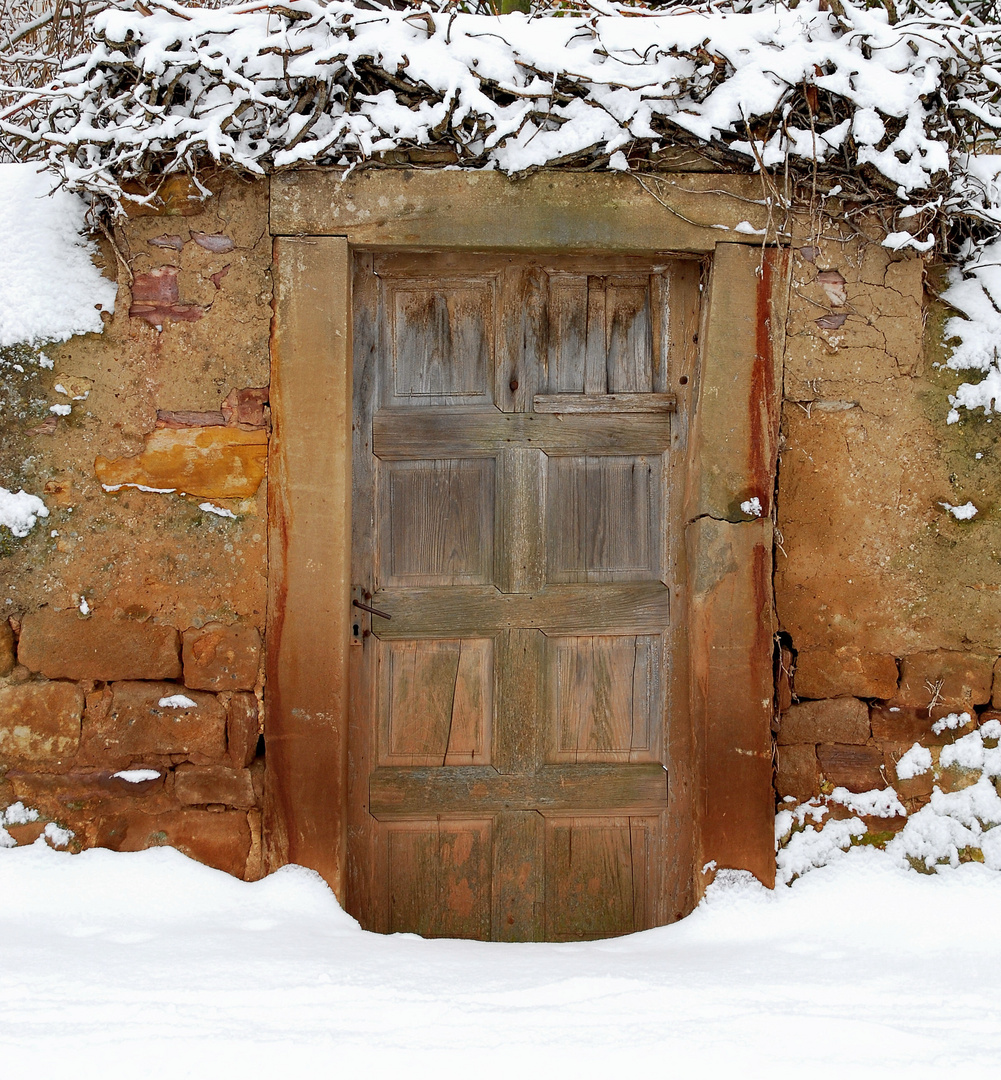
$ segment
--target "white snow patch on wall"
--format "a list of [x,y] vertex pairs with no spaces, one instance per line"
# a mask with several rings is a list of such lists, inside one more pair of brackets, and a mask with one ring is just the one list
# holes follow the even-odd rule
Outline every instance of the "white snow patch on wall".
[[8,528],[16,538],[25,538],[36,523],[38,518],[48,517],[49,513],[48,509],[39,497],[26,493],[23,489],[15,493],[11,492],[0,486],[0,525]]
[[896,765],[896,772],[898,779],[903,780],[911,779],[928,771],[932,766],[932,756],[930,750],[916,742],[912,746],[898,761]]
[[947,502],[941,502],[938,504],[950,513],[958,520],[962,521],[971,520],[978,512],[977,508],[970,500],[962,505],[953,505]]
[[197,703],[189,698],[182,694],[177,694],[166,696],[159,699],[158,706],[162,708],[180,709],[181,708],[192,708],[197,707]]
[[157,779],[160,775],[159,770],[147,769],[132,769],[119,771],[113,774],[113,777],[122,779],[129,783],[140,783],[144,781]]
[[117,286],[101,274],[91,259],[96,245],[83,239],[87,203],[77,195],[61,190],[49,195],[55,179],[51,173],[39,173],[37,164],[0,164],[0,239],[4,251],[0,263],[0,346],[67,340],[72,334],[102,331],[101,310],[113,311]]

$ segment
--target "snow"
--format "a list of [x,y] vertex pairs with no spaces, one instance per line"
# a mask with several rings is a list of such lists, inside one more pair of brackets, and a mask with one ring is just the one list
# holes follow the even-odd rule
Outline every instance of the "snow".
[[978,512],[977,508],[971,501],[959,506],[940,501],[940,505],[950,513],[958,520],[962,521],[971,520]]
[[228,509],[216,506],[210,502],[203,502],[199,504],[199,509],[217,516],[234,519],[238,516]]
[[40,497],[26,493],[23,489],[14,493],[0,486],[0,527],[7,527],[16,538],[25,538],[39,519],[48,517],[49,511]]
[[50,194],[56,181],[51,173],[40,172],[37,164],[0,164],[0,234],[3,238],[3,257],[0,261],[0,347],[16,344],[66,340],[74,334],[103,329],[100,310],[113,311],[117,287],[96,269],[91,257],[96,245],[83,239],[88,202],[67,190]]
[[[588,1080],[654,1069],[656,1075],[761,1078],[821,1071],[832,1076],[994,1077],[1001,1052],[1001,922],[990,916],[1001,902],[1001,876],[973,863],[927,876],[902,869],[881,853],[864,849],[771,893],[743,874],[722,871],[695,913],[678,924],[634,936],[595,943],[509,945],[365,934],[339,907],[315,874],[290,867],[256,883],[241,883],[164,847],[131,854],[94,850],[72,856],[38,844],[0,852],[0,1057],[9,1076],[71,1074],[84,1080],[135,1074],[149,1080],[212,1076],[301,1078],[331,1075],[477,1076],[483,1080],[550,1074]],[[952,934],[943,913],[981,913]]]
[[936,736],[947,730],[953,731],[971,722],[972,718],[969,713],[963,712],[961,713],[950,713],[934,722],[931,726],[931,730]]
[[101,484],[102,488],[105,492],[112,493],[116,492],[124,488],[134,488],[141,491],[149,493],[172,493],[177,489],[173,488],[166,489],[148,486],[136,483],[125,483],[113,485]]
[[144,781],[157,779],[161,773],[157,770],[140,768],[140,769],[123,770],[112,774],[114,777],[122,779],[129,783],[140,783]]
[[740,509],[744,514],[754,517],[760,517],[762,514],[762,506],[759,498],[755,496],[748,500],[741,502]]
[[930,750],[915,742],[909,750],[899,758],[896,764],[896,776],[901,780],[911,779],[928,771],[932,766],[932,756]]
[[906,816],[906,811],[892,788],[876,789],[861,793],[854,793],[843,787],[836,787],[830,795],[830,800],[844,806],[854,814],[859,815],[889,818],[897,816]]
[[160,698],[157,705],[162,708],[179,709],[197,707],[197,703],[189,698],[182,694],[175,694]]

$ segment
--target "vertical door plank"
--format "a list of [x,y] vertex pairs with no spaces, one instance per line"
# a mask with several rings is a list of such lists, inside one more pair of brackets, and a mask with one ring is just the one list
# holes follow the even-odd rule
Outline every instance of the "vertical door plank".
[[541,708],[542,699],[541,682],[544,663],[545,636],[537,629],[512,629],[501,633],[498,639],[496,729],[492,759],[497,770],[502,773],[533,771],[541,760],[542,739]]
[[[380,560],[377,552],[376,461],[372,453],[372,418],[379,399],[379,355],[383,332],[380,324],[379,281],[374,272],[372,255],[357,252],[354,257],[353,290],[354,353],[352,468],[352,583],[361,591],[374,594],[378,585],[376,574]],[[348,807],[347,812],[348,834],[347,887],[348,907],[367,930],[375,928],[377,916],[374,883],[381,834],[368,812],[368,774],[377,761],[375,720],[377,705],[379,665],[376,640],[370,636],[371,615],[352,607],[351,616],[349,735]]]
[[503,451],[501,465],[503,493],[501,504],[500,550],[501,588],[508,593],[531,592],[541,589],[545,582],[544,518],[545,498],[544,494],[546,457],[540,449],[518,448]]
[[587,334],[585,354],[584,394],[605,394],[610,392],[607,363],[608,357],[606,306],[607,300],[606,279],[602,277],[589,276],[587,280]]
[[606,297],[608,393],[637,393],[654,391],[654,360],[650,302],[650,276],[616,275],[608,278]]
[[545,823],[542,815],[534,811],[508,811],[497,815],[494,822],[493,860],[493,916],[492,939],[503,941],[535,941],[543,939],[545,927],[544,910],[545,880]]
[[533,396],[544,391],[547,384],[548,312],[548,278],[540,268],[512,260],[505,266],[500,278],[497,329],[495,404],[504,412],[531,412]]
[[547,393],[583,393],[585,389],[585,363],[588,344],[589,324],[588,313],[588,278],[583,274],[549,273],[548,306],[549,320],[547,341],[548,371]]

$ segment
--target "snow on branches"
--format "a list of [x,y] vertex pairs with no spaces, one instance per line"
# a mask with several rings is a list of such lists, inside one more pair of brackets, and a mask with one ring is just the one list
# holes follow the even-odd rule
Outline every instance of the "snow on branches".
[[865,200],[887,200],[917,218],[900,227],[900,244],[923,243],[954,215],[996,222],[999,213],[974,178],[955,169],[955,160],[1001,123],[996,97],[1001,80],[1000,28],[934,0],[898,18],[893,7],[810,0],[785,5],[763,0],[711,2],[658,14],[645,8],[602,6],[601,0],[497,17],[449,0],[395,10],[363,0],[264,0],[211,10],[163,0],[115,0],[93,21],[94,49],[65,65],[58,78],[0,115],[0,129],[21,155],[45,156],[68,187],[116,199],[122,181],[178,171],[193,173],[207,158],[254,174],[309,163],[354,165],[402,148],[446,150],[461,168],[497,168],[514,175],[545,165],[620,169],[648,167],[663,145],[693,147],[721,169],[770,171]]

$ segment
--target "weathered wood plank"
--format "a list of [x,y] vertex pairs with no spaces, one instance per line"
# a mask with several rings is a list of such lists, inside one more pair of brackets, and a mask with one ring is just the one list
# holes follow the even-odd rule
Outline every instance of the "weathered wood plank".
[[501,458],[500,546],[501,553],[500,584],[505,593],[537,592],[545,585],[546,555],[544,542],[545,512],[544,483],[545,456],[541,450],[514,448],[503,451]]
[[576,814],[591,811],[661,811],[666,807],[668,785],[667,770],[659,763],[623,764],[590,764],[548,765],[533,773],[502,774],[490,767],[380,768],[372,773],[370,783],[370,812],[380,820],[466,813],[479,815],[513,810],[570,811]]
[[509,811],[498,814],[494,819],[493,848],[492,939],[503,941],[541,941],[544,935],[544,897],[545,893],[544,818],[536,811]]
[[542,748],[544,733],[539,719],[543,714],[543,685],[546,638],[539,630],[512,629],[501,634],[498,643],[498,662],[497,667],[498,697],[495,746],[492,761],[500,773],[533,772],[543,759]]
[[675,394],[647,393],[622,393],[618,394],[555,394],[535,395],[533,401],[534,410],[539,413],[596,415],[594,414],[619,414],[670,413],[676,410],[677,400]]
[[537,593],[505,594],[490,586],[461,586],[378,590],[371,604],[393,616],[388,620],[373,616],[373,632],[385,640],[413,637],[471,636],[516,628],[538,628],[545,632],[589,634],[615,630],[639,634],[660,633],[669,622],[669,589],[658,580],[600,585],[552,585]]
[[627,426],[615,415],[562,416],[531,413],[503,413],[497,410],[451,408],[436,410],[378,410],[373,421],[373,450],[382,460],[447,457],[451,455],[472,455],[492,456],[505,449],[518,447],[563,453],[589,453],[654,454],[662,452],[669,446],[671,424],[669,414],[632,416]]

